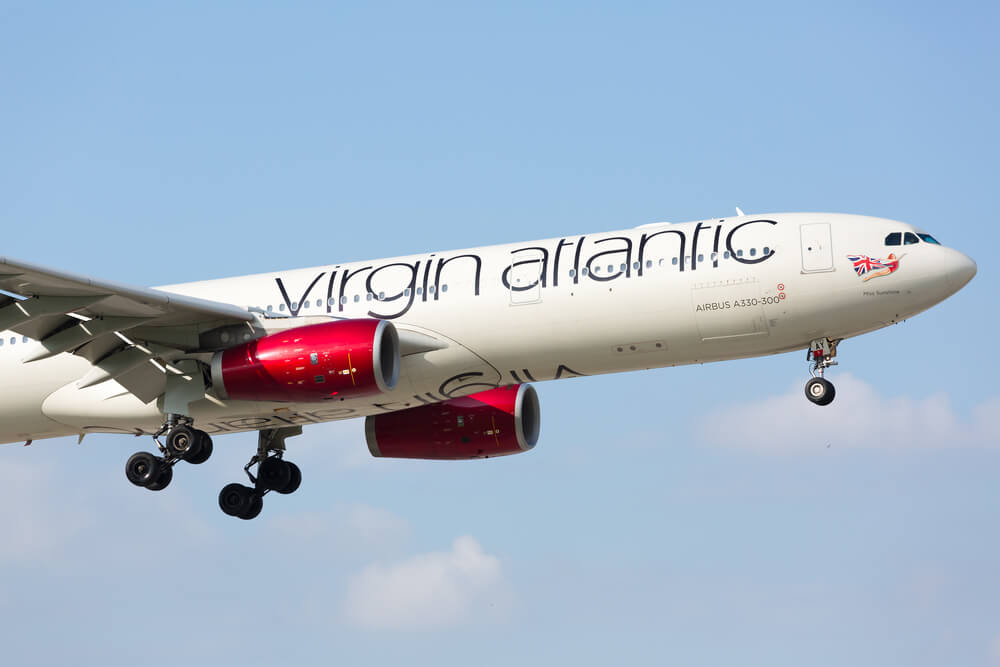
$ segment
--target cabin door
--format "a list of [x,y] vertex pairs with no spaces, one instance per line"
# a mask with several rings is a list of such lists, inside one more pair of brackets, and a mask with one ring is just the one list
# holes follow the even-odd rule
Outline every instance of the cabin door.
[[514,250],[510,256],[510,264],[508,270],[508,277],[511,305],[518,305],[536,303],[541,301],[541,290],[544,279],[545,257],[542,250],[534,248]]
[[811,223],[801,225],[800,230],[802,261],[802,273],[830,272],[834,270],[831,230],[829,223]]

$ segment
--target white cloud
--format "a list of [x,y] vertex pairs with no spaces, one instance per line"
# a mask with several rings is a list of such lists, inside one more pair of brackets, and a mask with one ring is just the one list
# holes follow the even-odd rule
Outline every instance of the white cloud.
[[974,407],[967,418],[956,413],[947,394],[939,393],[923,398],[900,397],[890,398],[882,396],[870,385],[850,375],[836,377],[836,400],[830,405],[821,407],[810,404],[799,386],[783,395],[763,398],[723,409],[704,418],[700,433],[708,443],[773,452],[806,451],[822,446],[859,448],[974,447],[1000,444],[1000,396],[990,397]]
[[505,607],[508,597],[504,588],[500,559],[485,552],[478,541],[465,535],[454,540],[451,551],[420,554],[392,565],[372,564],[350,579],[343,609],[346,619],[356,625],[368,629],[394,629],[398,630],[437,629],[457,625],[482,616],[494,616]]

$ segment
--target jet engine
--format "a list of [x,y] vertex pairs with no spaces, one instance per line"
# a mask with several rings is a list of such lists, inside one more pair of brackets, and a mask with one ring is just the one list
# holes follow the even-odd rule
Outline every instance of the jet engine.
[[484,458],[520,453],[535,447],[540,429],[540,407],[535,389],[528,385],[510,385],[432,404],[367,417],[365,424],[366,438],[370,452],[376,457],[427,459],[461,459]]
[[400,364],[399,336],[391,322],[375,319],[348,319],[292,328],[217,353],[213,356],[211,366],[212,383],[217,394],[225,399],[288,402],[317,402],[336,398],[365,396],[390,391],[397,383]]

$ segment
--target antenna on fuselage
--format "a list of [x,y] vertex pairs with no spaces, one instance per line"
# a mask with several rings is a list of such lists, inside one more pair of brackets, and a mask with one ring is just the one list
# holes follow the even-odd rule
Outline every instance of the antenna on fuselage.
[[736,211],[739,217],[743,217],[745,215],[741,209],[737,206],[736,209]]

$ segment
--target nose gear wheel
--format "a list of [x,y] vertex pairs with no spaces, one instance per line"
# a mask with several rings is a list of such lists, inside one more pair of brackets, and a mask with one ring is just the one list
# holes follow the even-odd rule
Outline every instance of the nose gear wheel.
[[813,377],[805,384],[805,394],[808,400],[817,405],[822,406],[828,405],[834,400],[836,393],[834,385],[824,377],[824,371],[828,368],[839,364],[834,359],[840,339],[821,338],[812,341],[807,352],[807,361],[811,363],[810,373]]

